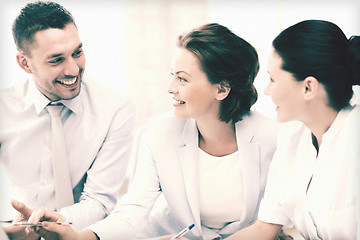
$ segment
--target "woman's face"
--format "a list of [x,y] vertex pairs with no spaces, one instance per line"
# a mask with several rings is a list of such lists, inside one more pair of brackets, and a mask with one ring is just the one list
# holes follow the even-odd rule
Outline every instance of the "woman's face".
[[270,80],[264,92],[267,95],[271,96],[272,100],[276,104],[277,117],[278,121],[283,122],[294,120],[301,120],[301,116],[303,112],[303,94],[304,90],[302,82],[296,81],[295,77],[289,72],[282,69],[283,60],[277,52],[273,49],[272,53],[270,55],[268,63],[268,72],[270,76]]
[[210,83],[206,74],[202,71],[200,63],[196,55],[184,48],[178,48],[173,59],[172,68],[172,74],[173,76],[168,88],[168,92],[173,95],[174,100],[173,105],[175,109],[175,115],[184,118],[193,118],[197,120],[203,118],[205,119],[212,115],[218,116],[219,112],[219,101],[217,100],[218,84],[214,85]]

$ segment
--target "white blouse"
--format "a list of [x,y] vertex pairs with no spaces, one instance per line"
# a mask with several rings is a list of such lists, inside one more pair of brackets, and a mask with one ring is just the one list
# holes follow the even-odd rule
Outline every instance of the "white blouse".
[[200,214],[202,225],[214,230],[219,230],[230,222],[239,221],[243,211],[242,207],[244,195],[243,178],[241,164],[239,157],[238,151],[228,155],[220,157],[212,156],[200,149],[199,150],[199,164],[200,208]]
[[270,168],[265,195],[260,207],[259,219],[266,222],[284,225],[292,223],[305,239],[356,239],[356,202],[359,202],[355,187],[359,180],[360,144],[360,128],[360,107],[357,106],[340,112],[331,126],[323,136],[322,142],[317,157],[317,152],[312,143],[311,131],[298,122],[285,124],[279,136],[278,147]]

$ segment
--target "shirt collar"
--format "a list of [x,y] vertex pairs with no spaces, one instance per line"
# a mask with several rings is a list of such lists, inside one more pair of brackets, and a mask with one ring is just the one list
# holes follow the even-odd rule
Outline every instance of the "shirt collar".
[[76,97],[72,99],[68,100],[61,100],[60,102],[62,103],[73,112],[77,114],[81,114],[83,109],[82,100],[81,102],[82,96],[82,91],[80,91],[80,94]]
[[[36,110],[37,114],[40,114],[43,110],[51,101],[41,93],[35,85],[32,75],[29,80],[29,91],[27,97],[28,97],[27,101],[29,104],[33,104]],[[82,112],[83,107],[81,99],[83,98],[82,95],[81,91],[79,95],[73,99],[67,100],[62,100],[58,102],[61,103],[73,112],[77,114],[81,114]]]
[[332,138],[332,136],[334,136],[342,129],[347,117],[353,108],[353,106],[342,109],[338,114],[328,130],[324,133],[323,137],[323,141],[326,138]]

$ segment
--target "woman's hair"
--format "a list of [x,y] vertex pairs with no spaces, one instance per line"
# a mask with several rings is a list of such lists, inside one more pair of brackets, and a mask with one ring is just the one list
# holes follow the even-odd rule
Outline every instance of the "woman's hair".
[[201,26],[186,34],[179,37],[178,42],[178,46],[188,50],[196,55],[200,62],[202,68],[211,84],[219,84],[230,87],[231,89],[227,97],[220,102],[220,106],[219,119],[227,123],[230,122],[234,123],[242,119],[243,116],[249,112],[250,108],[257,100],[257,92],[253,84],[255,78],[258,72],[259,68],[258,56],[256,50],[247,42],[222,25],[214,23]]
[[348,106],[353,94],[352,85],[360,85],[360,36],[353,36],[348,40],[345,35],[339,27],[331,22],[319,20],[307,20],[296,24],[282,31],[273,41],[273,47],[283,60],[283,64],[282,69],[291,73],[297,81],[303,81],[306,77],[310,76],[314,77],[324,86],[328,96],[329,106],[338,111],[347,106]]
[[29,3],[23,8],[21,10],[19,14],[16,18],[13,24],[12,28],[13,36],[17,49],[29,55],[30,53],[30,44],[33,43],[33,38],[35,34],[39,31],[45,30],[51,28],[64,29],[65,26],[70,23],[74,23],[74,20],[70,12],[60,5],[56,3],[52,2],[47,2],[37,1],[39,2]]

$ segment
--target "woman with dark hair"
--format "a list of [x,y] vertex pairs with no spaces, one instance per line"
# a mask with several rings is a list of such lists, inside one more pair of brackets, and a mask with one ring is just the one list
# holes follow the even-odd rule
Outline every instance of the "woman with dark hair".
[[[62,234],[63,239],[96,239],[95,233],[101,239],[134,239],[135,235],[145,238],[174,234],[188,226],[195,224],[194,228],[185,236],[191,239],[218,239],[226,237],[241,229],[254,223],[257,217],[260,200],[263,196],[268,170],[275,148],[277,132],[277,122],[250,110],[258,98],[253,83],[259,69],[258,56],[255,49],[247,42],[220,24],[207,24],[181,36],[178,41],[178,47],[172,65],[172,79],[167,91],[173,96],[174,112],[159,116],[151,120],[142,134],[138,152],[138,162],[134,178],[129,190],[118,205],[117,209],[104,220],[79,233],[72,231],[70,227],[55,225],[51,223],[43,224],[43,229],[54,231]],[[29,221],[36,223],[42,218],[60,221],[61,217],[57,214],[42,210],[34,214]]]
[[276,105],[277,117],[280,122],[297,121],[284,124],[280,129],[277,147],[270,169],[264,198],[261,203],[259,213],[259,220],[253,225],[233,235],[228,239],[274,239],[283,225],[293,224],[305,239],[359,239],[359,206],[360,118],[360,107],[350,103],[353,93],[352,86],[360,84],[360,36],[355,36],[347,39],[339,27],[330,22],[317,20],[307,20],[291,26],[278,35],[273,42],[273,51],[269,58],[268,71],[271,79],[264,93],[271,96]]

